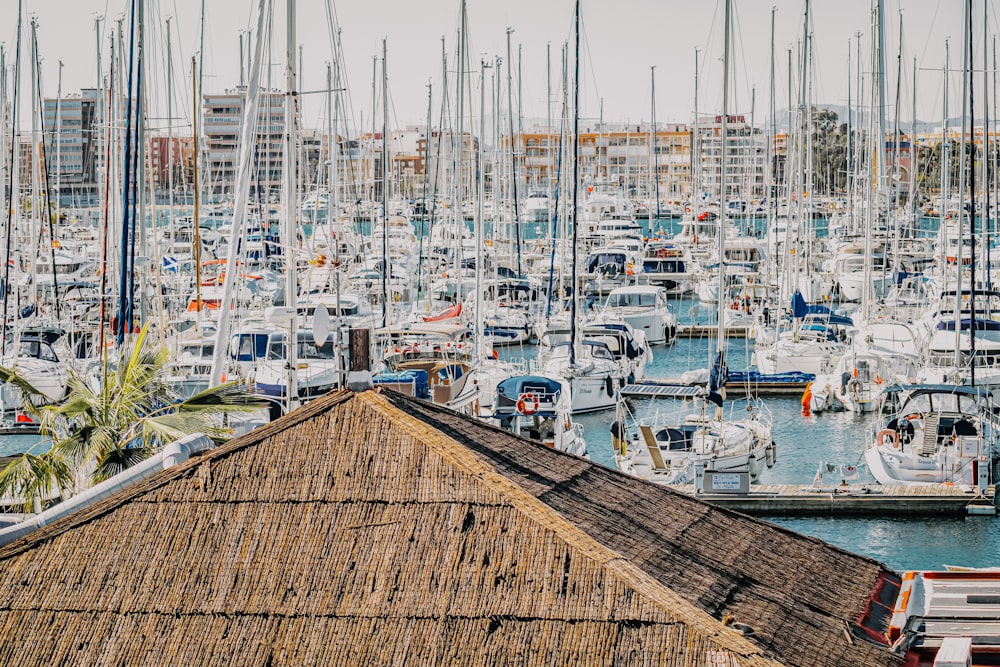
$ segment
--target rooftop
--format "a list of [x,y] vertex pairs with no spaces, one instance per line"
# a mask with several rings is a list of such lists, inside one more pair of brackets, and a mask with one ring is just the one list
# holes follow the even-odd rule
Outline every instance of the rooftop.
[[0,570],[8,584],[0,595],[0,661],[6,664],[285,664],[518,663],[742,665],[902,665],[900,657],[866,640],[856,622],[865,616],[878,584],[894,577],[879,563],[737,513],[719,509],[397,393],[371,392],[330,394],[265,427],[161,474],[0,550]]

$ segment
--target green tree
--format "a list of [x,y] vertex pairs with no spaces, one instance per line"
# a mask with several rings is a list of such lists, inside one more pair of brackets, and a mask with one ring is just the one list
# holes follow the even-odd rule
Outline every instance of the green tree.
[[60,404],[34,407],[29,399],[40,393],[13,370],[0,368],[0,380],[19,386],[25,395],[25,408],[39,418],[42,433],[53,442],[50,450],[41,454],[26,452],[9,463],[0,474],[0,493],[23,498],[27,508],[53,491],[73,488],[79,476],[88,475],[93,483],[102,481],[143,460],[168,443],[193,433],[202,432],[218,442],[227,440],[233,433],[226,425],[228,414],[255,410],[266,405],[240,385],[232,383],[212,388],[184,399],[165,382],[168,353],[163,346],[153,344],[146,326],[124,349],[117,368],[107,373],[103,385],[95,392],[81,376],[70,373],[67,399]]

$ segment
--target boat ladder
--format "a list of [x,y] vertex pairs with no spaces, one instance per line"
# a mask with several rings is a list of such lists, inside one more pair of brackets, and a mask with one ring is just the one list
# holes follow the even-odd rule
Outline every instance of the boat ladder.
[[924,424],[923,438],[921,444],[920,455],[925,456],[931,456],[935,454],[937,449],[938,423],[939,425],[940,415],[936,413],[927,414]]

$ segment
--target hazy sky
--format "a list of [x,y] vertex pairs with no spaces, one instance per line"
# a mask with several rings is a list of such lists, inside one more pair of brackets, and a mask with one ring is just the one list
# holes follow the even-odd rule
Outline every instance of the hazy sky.
[[[602,110],[606,122],[646,122],[651,116],[650,67],[655,65],[657,122],[689,122],[694,108],[695,49],[699,49],[699,110],[712,113],[721,109],[723,0],[583,0],[582,115],[595,119]],[[442,43],[444,37],[451,70],[455,69],[460,0],[340,0],[334,4],[342,35],[348,92],[355,122],[370,123],[373,56],[380,55],[382,38],[387,39],[389,85],[393,120],[400,124],[424,122],[427,112],[427,84],[432,84],[435,123],[440,114]],[[572,36],[573,0],[468,0],[469,60],[478,72],[480,59],[504,58],[501,74],[506,77],[506,33],[510,27],[515,64],[520,47],[524,116],[546,118],[546,47],[552,45],[553,114],[559,116],[561,48]],[[902,10],[904,76],[901,118],[910,119],[912,64],[916,57],[918,71],[918,118],[936,121],[941,115],[945,39],[951,37],[951,66],[960,66],[963,0],[884,0],[888,25],[886,29],[889,106],[892,114],[900,15]],[[733,100],[729,109],[750,115],[751,89],[756,88],[756,119],[767,115],[771,8],[776,7],[777,108],[787,105],[787,50],[797,51],[803,28],[803,0],[734,0]],[[44,96],[56,96],[58,60],[64,61],[62,91],[69,92],[97,83],[95,16],[128,23],[127,0],[23,0],[27,14],[37,16]],[[812,98],[821,103],[846,104],[848,80],[848,49],[856,68],[856,33],[860,33],[864,72],[869,73],[870,0],[814,0],[812,25],[815,59]],[[149,91],[155,126],[166,105],[165,18],[172,16],[175,116],[190,118],[190,60],[199,48],[199,19],[203,0],[145,0],[149,33]],[[256,0],[205,0],[204,92],[221,92],[239,82],[239,33],[256,27]],[[304,69],[301,90],[325,89],[325,65],[332,57],[325,0],[298,0],[298,40],[303,48]],[[275,4],[270,53],[272,86],[284,88],[285,1],[271,0]],[[13,61],[18,0],[0,0],[0,37],[6,44],[8,65]],[[305,95],[305,126],[323,127],[323,94]],[[977,62],[981,68],[984,0],[974,0]],[[958,114],[959,83],[953,76],[951,116]],[[102,41],[104,70],[108,65],[107,32]],[[990,39],[997,31],[996,16],[989,16]],[[479,92],[475,89],[473,113],[478,116]],[[25,78],[29,72],[26,54],[22,66]]]

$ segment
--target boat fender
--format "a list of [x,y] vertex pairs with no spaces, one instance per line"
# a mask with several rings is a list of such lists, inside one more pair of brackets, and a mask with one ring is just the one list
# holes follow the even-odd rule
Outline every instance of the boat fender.
[[900,441],[898,432],[891,429],[881,429],[876,436],[876,444],[888,446],[898,449]]
[[614,394],[614,390],[612,377],[606,377],[605,386],[607,394],[611,398]]
[[769,468],[773,467],[776,461],[776,444],[773,440],[765,450],[765,462],[767,467]]

